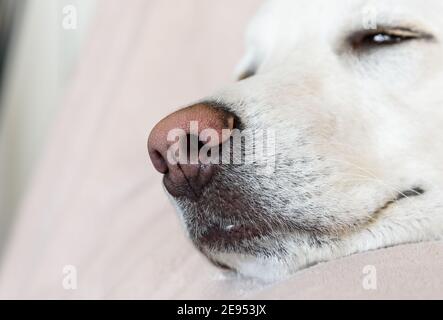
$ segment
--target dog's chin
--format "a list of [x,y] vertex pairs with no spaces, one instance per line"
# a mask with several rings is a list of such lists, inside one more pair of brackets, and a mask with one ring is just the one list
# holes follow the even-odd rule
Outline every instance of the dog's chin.
[[277,257],[267,257],[231,252],[213,252],[204,252],[207,257],[211,262],[222,270],[226,271],[225,275],[230,278],[241,279],[251,279],[264,283],[271,283],[285,278],[291,275],[293,271],[284,259],[281,259]]
[[262,279],[264,274],[262,269],[267,265],[274,265],[276,261],[280,261],[288,253],[283,246],[285,235],[285,231],[279,230],[277,226],[271,222],[269,224],[246,221],[241,221],[233,219],[221,219],[215,214],[211,214],[210,216],[202,217],[198,206],[187,204],[186,209],[180,208],[181,213],[185,218],[185,227],[188,235],[197,249],[207,257],[210,262],[221,269],[244,276],[248,276]]
[[282,263],[285,252],[281,246],[281,237],[275,234],[262,233],[258,228],[252,226],[240,225],[221,228],[217,227],[208,227],[206,231],[199,237],[191,239],[202,254],[214,265],[231,276],[256,279],[267,282],[271,282],[289,275],[288,267]]

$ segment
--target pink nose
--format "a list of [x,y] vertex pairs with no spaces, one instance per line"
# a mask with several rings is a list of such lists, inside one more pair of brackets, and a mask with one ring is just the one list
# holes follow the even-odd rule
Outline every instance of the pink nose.
[[[198,135],[205,129],[211,129],[217,133],[218,137],[217,141],[220,145],[230,137],[224,134],[223,129],[233,130],[234,126],[234,116],[228,112],[218,109],[206,104],[198,104],[180,110],[168,116],[159,122],[150,133],[148,140],[148,149],[151,160],[156,170],[165,175],[163,180],[166,188],[170,194],[176,197],[185,196],[191,199],[197,199],[206,185],[208,184],[215,172],[215,164],[203,164],[199,161],[195,162],[173,162],[168,155],[168,151],[177,140],[177,132],[186,137],[182,137],[188,140],[192,139],[191,134]],[[197,132],[191,132],[191,123],[198,126]],[[170,141],[167,135],[174,131],[174,140]],[[198,148],[202,147],[201,142]],[[207,142],[211,145],[211,140]]]

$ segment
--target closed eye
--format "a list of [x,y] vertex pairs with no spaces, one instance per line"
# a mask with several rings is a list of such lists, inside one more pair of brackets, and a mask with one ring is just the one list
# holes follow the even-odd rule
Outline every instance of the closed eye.
[[360,52],[368,51],[368,50],[391,46],[402,44],[414,40],[433,40],[434,38],[431,34],[424,32],[402,27],[396,28],[381,28],[374,30],[365,30],[356,32],[349,36],[348,41],[353,50]]

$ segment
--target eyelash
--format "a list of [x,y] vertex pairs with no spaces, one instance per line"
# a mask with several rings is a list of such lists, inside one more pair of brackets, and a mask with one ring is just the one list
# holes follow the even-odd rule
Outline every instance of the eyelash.
[[360,32],[350,37],[350,43],[353,49],[358,51],[362,51],[374,48],[381,47],[390,46],[403,43],[407,41],[418,39],[423,39],[429,37],[420,33],[409,30],[403,29],[399,29],[397,30],[386,30],[388,31],[380,30],[376,31],[368,33],[369,32]]

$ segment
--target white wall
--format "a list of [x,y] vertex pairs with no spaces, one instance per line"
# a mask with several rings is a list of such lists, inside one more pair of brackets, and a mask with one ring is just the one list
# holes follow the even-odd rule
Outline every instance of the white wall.
[[[95,9],[95,0],[27,0],[22,16],[22,20],[13,37],[12,51],[8,58],[3,93],[0,102],[2,112],[0,118],[0,249],[7,232],[7,228],[25,192],[34,168],[37,163],[45,143],[48,130],[57,111],[62,94],[69,81],[79,49],[87,34],[88,25]],[[73,11],[63,12],[67,5],[73,5],[76,11],[77,19],[77,28],[72,30],[63,27],[63,21],[72,26],[67,19],[74,18]]]

